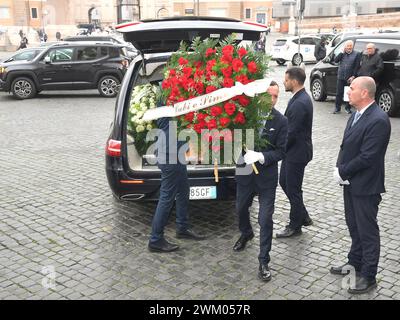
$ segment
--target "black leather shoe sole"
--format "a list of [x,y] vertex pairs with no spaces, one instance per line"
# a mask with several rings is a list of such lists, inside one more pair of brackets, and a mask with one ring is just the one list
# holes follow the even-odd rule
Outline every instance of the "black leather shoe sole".
[[363,289],[350,288],[348,289],[348,293],[353,294],[363,294],[367,293],[377,287],[377,283],[376,282]]
[[303,223],[303,226],[307,227],[308,226],[312,226],[313,225],[313,221],[310,217],[310,219],[306,219]]
[[233,248],[233,251],[238,252],[243,251],[245,249],[247,242],[253,239],[254,238],[254,234],[252,234],[252,235],[246,238],[247,239],[243,241],[241,245],[238,244],[239,240],[236,242]]
[[166,248],[154,247],[148,246],[148,250],[151,252],[162,253],[172,252],[178,250],[179,248],[179,246],[175,246],[170,248]]

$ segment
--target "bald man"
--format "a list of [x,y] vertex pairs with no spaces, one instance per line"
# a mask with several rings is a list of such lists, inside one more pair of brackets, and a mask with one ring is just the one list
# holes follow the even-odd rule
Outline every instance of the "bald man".
[[[337,79],[336,99],[335,104],[335,109],[332,114],[336,114],[341,112],[341,106],[343,103],[344,87],[349,85],[355,77],[360,63],[361,55],[358,51],[353,50],[354,44],[352,40],[349,40],[345,42],[344,50],[335,57],[334,61],[339,64]],[[346,112],[350,114],[351,110],[349,103],[345,103],[345,108]]]
[[357,72],[357,76],[369,76],[373,78],[377,82],[382,74],[384,67],[383,60],[377,52],[375,45],[372,43],[367,43],[365,53],[361,58],[360,65]]
[[344,204],[346,221],[352,241],[347,263],[338,267],[332,267],[330,271],[334,274],[346,275],[352,267],[358,274],[354,288],[350,287],[348,291],[353,294],[365,293],[376,287],[376,277],[380,251],[380,238],[377,220],[378,206],[381,201],[381,193],[385,193],[384,180],[384,164],[386,150],[390,139],[391,127],[389,119],[386,113],[380,109],[374,100],[376,91],[375,81],[370,77],[358,77],[350,84],[349,101],[357,111],[350,117],[345,130],[337,161],[337,167],[334,172],[334,176],[337,183],[344,186]]

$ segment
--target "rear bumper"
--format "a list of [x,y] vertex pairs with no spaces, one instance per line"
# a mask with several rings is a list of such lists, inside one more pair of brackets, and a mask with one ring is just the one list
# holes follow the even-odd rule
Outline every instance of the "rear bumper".
[[[121,167],[112,165],[113,160],[106,156],[106,173],[109,185],[115,197],[122,200],[139,201],[147,200],[154,201],[159,199],[159,191],[161,183],[160,172],[147,172],[142,174],[141,172],[127,173]],[[205,175],[204,172],[200,175],[198,172],[188,171],[189,180],[189,184],[191,187],[198,186],[216,186],[217,192],[217,199],[207,199],[207,201],[234,200],[236,196],[236,182],[234,176],[234,169],[232,174],[220,171],[219,182],[216,183],[211,169],[209,174]]]

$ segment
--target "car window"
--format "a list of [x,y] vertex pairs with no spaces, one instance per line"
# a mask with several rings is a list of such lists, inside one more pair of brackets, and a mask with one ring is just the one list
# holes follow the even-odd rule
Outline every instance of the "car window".
[[400,40],[394,39],[360,39],[356,41],[354,48],[357,51],[364,53],[367,43],[374,43],[377,50],[380,55],[384,61],[389,61],[400,60],[400,54],[399,56],[400,48]]
[[100,57],[104,57],[108,55],[108,52],[107,47],[101,47],[100,50]]
[[333,56],[333,60],[339,53],[343,52],[345,46],[345,42],[347,41],[344,41],[338,45],[332,52],[331,55]]
[[301,38],[300,40],[300,44],[307,45],[315,45],[313,38],[312,38],[306,37],[308,38]]
[[119,57],[120,55],[120,51],[118,47],[109,47],[109,54],[111,58]]
[[340,35],[338,35],[332,42],[332,47],[335,47],[341,40],[342,36]]
[[277,39],[274,44],[274,46],[283,46],[285,45],[287,40],[285,39]]
[[31,50],[23,52],[17,54],[13,57],[13,61],[18,61],[25,60],[30,61],[38,55],[41,51],[39,50]]
[[77,51],[77,61],[82,61],[95,60],[97,57],[97,47],[86,47],[82,48],[78,48]]
[[57,49],[53,49],[48,52],[45,57],[50,57],[50,61],[53,62],[63,62],[72,61],[73,59],[74,48],[57,48]]

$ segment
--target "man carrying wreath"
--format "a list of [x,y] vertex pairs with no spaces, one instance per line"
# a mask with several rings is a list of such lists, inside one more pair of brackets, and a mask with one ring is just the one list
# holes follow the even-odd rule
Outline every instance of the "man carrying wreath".
[[[277,110],[273,108],[277,102],[279,91],[279,87],[277,83],[272,80],[268,92],[272,98],[272,108],[270,114],[273,120],[266,120],[260,132],[254,134],[259,134],[262,138],[267,139],[268,143],[266,147],[256,151],[248,150],[244,156],[244,161],[247,167],[238,167],[236,171],[237,191],[236,206],[239,222],[240,237],[233,247],[233,251],[242,251],[245,247],[247,242],[252,239],[254,235],[250,221],[249,207],[251,206],[255,193],[259,195],[259,211],[258,220],[260,227],[260,240],[259,267],[258,277],[264,281],[268,281],[272,278],[268,265],[270,261],[269,253],[271,249],[273,226],[273,221],[272,216],[274,212],[275,195],[278,182],[278,162],[285,157],[285,153],[288,125],[287,118]],[[255,174],[250,167],[254,163],[260,174]]]

